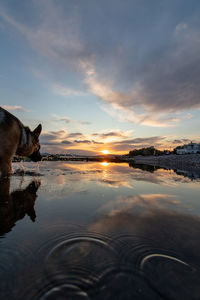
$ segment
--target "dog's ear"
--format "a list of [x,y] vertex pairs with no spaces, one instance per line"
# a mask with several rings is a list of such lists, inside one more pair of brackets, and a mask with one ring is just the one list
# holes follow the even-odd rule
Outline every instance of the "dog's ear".
[[38,138],[42,130],[42,125],[40,124],[34,129],[33,134]]

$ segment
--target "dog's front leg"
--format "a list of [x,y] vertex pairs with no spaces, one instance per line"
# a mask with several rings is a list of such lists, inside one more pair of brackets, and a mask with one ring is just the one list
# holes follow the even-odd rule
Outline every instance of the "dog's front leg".
[[0,160],[0,170],[1,172],[0,177],[8,177],[10,175],[12,170],[11,165],[11,160],[2,161],[4,160],[0,159]]
[[0,207],[5,203],[11,202],[10,201],[10,178],[8,177],[6,178],[0,178]]

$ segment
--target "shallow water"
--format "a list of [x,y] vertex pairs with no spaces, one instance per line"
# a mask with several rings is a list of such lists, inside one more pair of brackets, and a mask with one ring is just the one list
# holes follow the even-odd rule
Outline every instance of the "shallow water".
[[200,299],[200,200],[199,196],[200,188],[200,181],[198,173],[167,170],[144,166],[135,166],[126,164],[88,163],[42,162],[38,168],[32,163],[25,163],[25,174],[18,163],[12,164],[15,172],[10,181],[6,180],[2,181],[0,187],[0,299],[16,300],[21,299],[48,299],[148,299]]

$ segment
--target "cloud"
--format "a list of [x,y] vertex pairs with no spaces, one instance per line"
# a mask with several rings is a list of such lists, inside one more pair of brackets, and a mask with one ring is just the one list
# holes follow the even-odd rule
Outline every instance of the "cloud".
[[178,34],[182,32],[180,31],[186,30],[188,27],[189,26],[185,23],[180,23],[176,26],[175,30],[175,34]]
[[66,97],[73,96],[80,96],[84,95],[84,93],[79,91],[74,90],[65,86],[62,86],[58,84],[54,85],[52,89],[55,94]]
[[[107,82],[105,85],[99,81],[95,78],[89,77],[85,82],[88,84],[90,92],[92,93],[108,104],[101,105],[101,108],[106,112],[113,117],[118,118],[120,121],[134,123],[138,123],[143,125],[157,127],[161,127],[174,126],[180,119],[169,114],[165,115],[161,110],[159,115],[152,112],[148,112],[148,106],[145,111],[143,102],[142,104],[142,99],[140,95],[136,91],[123,93],[115,91]],[[142,113],[137,112],[137,109],[140,105],[144,111]]]
[[74,142],[80,144],[80,143],[87,144],[105,144],[102,142],[100,142],[92,140],[74,140]]
[[61,118],[60,121],[64,121],[66,123],[70,123],[72,121],[68,118]]
[[[175,125],[183,119],[177,116],[177,112],[200,108],[200,87],[199,83],[200,73],[200,57],[199,20],[196,16],[199,8],[197,2],[189,11],[186,2],[173,5],[156,2],[138,6],[137,1],[127,1],[126,5],[112,0],[107,3],[101,1],[85,5],[81,4],[77,7],[73,2],[64,2],[59,6],[53,5],[53,1],[43,1],[35,5],[34,15],[38,18],[35,26],[28,26],[17,20],[10,14],[1,9],[0,15],[4,21],[24,36],[35,51],[47,60],[52,69],[60,69],[75,74],[80,82],[84,81],[87,90],[102,101],[104,110],[112,116],[122,121],[136,123],[147,126],[157,126],[162,127]],[[76,91],[69,85],[57,84],[52,87],[54,92],[65,97],[82,95],[80,91]],[[180,21],[180,10],[187,14],[187,23]]]
[[74,132],[70,133],[66,136],[69,138],[82,137],[83,137],[83,134],[79,132]]
[[[150,49],[149,53],[139,65],[132,57],[134,63],[127,61],[132,58],[127,54],[127,59],[122,55],[122,61],[123,63],[116,61],[121,77],[117,79],[106,70],[107,74],[102,75],[98,68],[94,65],[86,68],[88,69],[86,81],[90,92],[109,104],[103,107],[109,114],[124,121],[138,123],[143,125],[164,127],[174,125],[182,120],[175,113],[194,108],[200,108],[200,87],[197,80],[200,76],[200,59],[198,54],[200,51],[200,45],[198,24],[191,26],[184,24],[180,24],[175,30],[179,30],[179,37],[171,36],[166,47],[156,44],[154,49]],[[134,51],[129,44],[128,52]],[[127,89],[121,88],[123,82]],[[138,50],[136,45],[136,51]]]
[[[155,148],[163,148],[163,144],[161,143],[151,144],[145,143],[147,144],[127,144],[129,143],[125,144],[126,143],[122,144],[119,144],[115,143],[111,146],[114,152],[115,151],[126,151],[127,153],[132,150],[136,149],[147,148],[145,147],[155,146]],[[168,148],[168,146],[165,147]]]
[[102,142],[100,142],[93,140],[92,139],[92,143],[95,144],[105,144]]
[[88,140],[74,140],[75,143],[81,143],[90,144],[92,142]]
[[193,118],[193,115],[191,113],[187,113],[185,117],[185,118],[189,120]]
[[63,121],[68,124],[69,123],[71,122],[71,119],[67,117],[62,117],[56,114],[52,114],[53,118],[57,121]]
[[59,130],[57,131],[49,131],[49,134],[56,135],[60,137],[65,136],[67,135],[67,131],[63,130]]
[[112,137],[126,137],[128,136],[124,133],[122,132],[110,131],[112,132],[103,133],[99,135],[103,138]]
[[175,41],[175,45],[171,46],[167,52],[165,49],[158,60],[155,56],[151,58],[151,65],[147,68],[142,80],[141,81],[141,87],[139,92],[139,96],[143,103],[143,105],[153,112],[176,112],[182,110],[196,108],[200,108],[200,100],[199,96],[200,88],[198,84],[198,79],[200,75],[200,69],[199,67],[200,59],[197,54],[200,50],[199,32],[194,32],[188,31],[182,38]]
[[67,138],[67,132],[64,130],[60,130],[58,131],[51,131],[47,133],[42,133],[40,137],[40,141],[41,145],[60,145],[62,143],[63,139]]
[[66,150],[68,151],[66,152],[73,154],[87,156],[93,156],[97,153],[91,150],[83,149],[71,148]]
[[[83,152],[80,152],[80,150],[76,148],[76,144],[94,145],[103,144],[103,143],[98,141],[86,139],[76,140],[72,140],[75,138],[73,137],[78,137],[82,138],[84,137],[82,133],[78,132],[70,133],[68,135],[68,132],[64,130],[60,130],[58,131],[50,131],[46,133],[42,133],[40,138],[40,142],[43,147],[43,152],[44,150],[44,146],[48,146],[48,151],[53,151],[53,153],[57,152],[62,152],[66,150],[65,146],[69,145],[69,148],[67,148],[67,152],[73,153],[84,153],[84,156],[87,152],[88,154],[89,155],[94,154],[93,149],[82,149]],[[74,149],[71,148],[74,147]]]
[[129,139],[122,141],[118,142],[121,144],[142,144],[144,143],[149,144],[153,144],[165,139],[165,137],[159,136],[153,136],[155,137],[139,138]]
[[17,111],[28,112],[28,110],[22,107],[23,106],[13,105],[14,106],[10,105],[1,105],[1,107],[9,111]]
[[166,137],[162,136],[153,136],[155,137],[140,138],[126,139],[118,141],[112,143],[111,146],[114,151],[129,151],[133,149],[138,149],[147,147],[154,146],[157,148],[158,148],[162,147],[165,142]]
[[122,138],[126,138],[132,136],[133,130],[131,130],[123,131],[118,129],[114,129],[114,130],[103,131],[98,133],[94,133],[90,135],[94,137],[95,137],[102,140],[102,139],[106,142],[118,141],[122,139]]
[[188,143],[192,140],[186,139],[176,139],[171,142],[174,144],[179,144]]
[[40,144],[43,145],[57,145],[59,143],[57,137],[55,135],[47,134],[41,134],[40,139]]
[[[74,153],[79,153],[78,145],[81,145],[82,150],[89,151],[90,155],[99,152],[103,148],[99,146],[102,145],[107,148],[113,153],[118,151],[123,152],[129,152],[130,150],[153,146],[159,149],[168,149],[170,145],[178,145],[191,142],[190,140],[185,138],[176,138],[168,136],[156,136],[140,138],[130,138],[132,132],[128,131],[117,131],[111,130],[106,132],[102,132],[90,134],[84,136],[82,133],[78,132],[69,133],[65,130],[61,130],[57,131],[51,131],[42,133],[40,138],[41,144],[44,149],[44,146],[54,152],[62,152],[67,150],[67,152],[74,150]],[[89,150],[86,148],[90,148]]]
[[63,144],[71,144],[71,142],[66,140],[60,142]]
[[38,4],[33,13],[37,16],[37,12],[42,10],[45,11],[41,19],[37,18],[38,23],[32,28],[18,21],[10,15],[1,7],[0,15],[3,19],[6,22],[12,26],[22,34],[24,35],[34,50],[46,58],[51,59],[53,63],[55,62],[65,66],[70,63],[70,61],[74,62],[74,60],[80,57],[84,57],[84,49],[82,45],[81,40],[79,36],[78,24],[76,24],[77,19],[74,11],[68,11],[67,19],[63,17],[61,11],[58,6],[54,6],[51,1],[48,2],[44,1],[42,3]]
[[93,123],[86,121],[79,121],[78,123],[81,125],[91,125]]

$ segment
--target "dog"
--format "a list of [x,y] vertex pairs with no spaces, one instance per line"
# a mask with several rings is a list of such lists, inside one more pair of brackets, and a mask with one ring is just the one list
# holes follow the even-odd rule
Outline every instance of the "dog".
[[42,129],[42,125],[40,124],[32,131],[27,127],[24,126],[20,120],[6,110],[0,107],[0,174],[1,177],[6,177],[10,175],[12,170],[12,160],[14,155],[25,156],[30,158],[33,162],[41,161],[39,137]]

